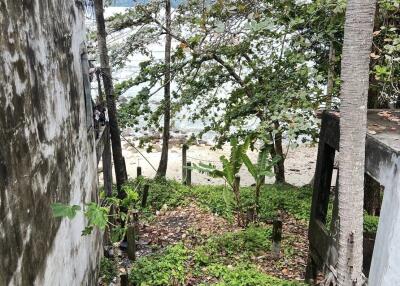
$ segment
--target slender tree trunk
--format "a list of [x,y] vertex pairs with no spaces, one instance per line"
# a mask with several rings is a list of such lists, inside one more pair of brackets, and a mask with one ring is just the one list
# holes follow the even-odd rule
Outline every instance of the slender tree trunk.
[[336,54],[334,44],[332,40],[330,43],[329,57],[328,70],[327,93],[327,96],[326,109],[329,110],[332,108],[332,102],[334,86],[335,68],[335,58]]
[[113,158],[116,177],[116,181],[120,198],[124,195],[120,189],[127,179],[127,176],[125,164],[122,152],[120,133],[117,120],[117,115],[112,79],[111,69],[109,65],[109,60],[106,39],[106,33],[104,17],[103,0],[94,0],[97,28],[97,37],[101,68],[101,71],[106,97],[109,119]]
[[[271,151],[271,155],[272,157],[279,156],[281,158],[278,163],[274,166],[274,168],[276,183],[285,183],[285,169],[284,165],[285,161],[285,154],[283,153],[282,138],[282,133],[278,132],[273,139],[274,144],[273,149],[275,150]],[[275,129],[278,130],[280,126],[278,122],[275,122],[274,125],[275,125]]]
[[[171,110],[171,83],[170,85],[171,77],[170,67],[171,63],[171,47],[172,37],[168,32],[166,35],[165,50],[165,71],[164,104],[164,114],[163,139],[163,143],[160,162],[157,172],[156,177],[165,177],[166,175],[168,163],[168,156],[169,146],[170,132]],[[171,29],[171,4],[170,0],[165,0],[166,15],[166,29],[169,30]]]
[[[276,138],[275,144],[276,154],[281,157],[281,160],[277,163],[276,168],[275,176],[276,178],[276,182],[279,183],[284,183],[286,182],[285,177],[285,159],[283,151],[282,142],[281,138],[279,139]],[[280,136],[281,136],[281,134],[277,134]]]
[[106,105],[103,95],[103,93],[101,85],[101,70],[96,70],[96,78],[98,86],[98,95],[100,103],[103,106],[101,107],[105,107],[105,103]]
[[[379,101],[379,89],[380,89],[378,81],[373,73],[370,73],[369,80],[368,104],[369,109],[385,108]],[[374,20],[374,31],[380,30],[380,26],[385,25],[380,21],[379,12],[379,6],[377,2],[376,7],[376,12]],[[381,53],[380,52],[379,48],[375,46],[372,46],[371,52],[377,54]],[[370,60],[370,70],[374,70],[374,60]]]
[[363,255],[363,199],[365,152],[365,144],[367,120],[367,103],[369,83],[369,67],[376,0],[348,0],[345,27],[342,62],[341,69],[342,73],[341,100],[341,113],[340,128],[341,132],[340,147],[339,205],[339,238],[338,242],[339,252],[337,269],[338,277],[338,284],[342,286],[359,285],[363,283],[362,269]]

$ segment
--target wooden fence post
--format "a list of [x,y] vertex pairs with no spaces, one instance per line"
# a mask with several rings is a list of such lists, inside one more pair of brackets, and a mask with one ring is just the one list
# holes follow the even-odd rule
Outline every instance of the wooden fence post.
[[280,255],[280,251],[282,236],[282,221],[279,219],[275,219],[273,222],[273,227],[272,238],[273,242],[272,247],[272,251],[275,257],[279,257]]
[[146,207],[147,203],[148,196],[149,192],[149,186],[147,183],[144,187],[142,198],[141,207],[144,208]]
[[186,178],[185,183],[187,186],[191,186],[192,182],[192,178],[191,178],[192,173],[191,166],[192,166],[191,162],[187,162],[186,167],[187,165],[186,174]]
[[142,169],[139,165],[137,168],[137,178],[141,177],[142,175]]
[[127,286],[129,285],[128,276],[125,272],[124,274],[121,274],[120,277],[120,285],[123,286]]
[[133,261],[135,261],[136,257],[136,239],[135,226],[132,224],[128,224],[126,233],[127,239],[127,248],[128,258]]
[[139,229],[138,218],[138,213],[137,211],[132,213],[132,223],[128,224],[127,229],[126,235],[127,237],[127,248],[128,258],[133,261],[137,260],[136,259],[136,241],[138,238]]
[[187,168],[186,170],[187,162],[187,155],[188,145],[184,144],[183,143],[182,150],[182,183],[184,183],[186,182]]

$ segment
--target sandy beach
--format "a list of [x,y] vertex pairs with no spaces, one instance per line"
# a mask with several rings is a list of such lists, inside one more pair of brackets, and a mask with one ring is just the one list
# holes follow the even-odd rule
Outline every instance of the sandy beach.
[[[285,148],[287,152],[287,156],[285,164],[286,170],[286,179],[287,183],[297,186],[301,186],[309,184],[314,174],[317,152],[317,146],[307,145],[302,145],[297,147]],[[143,158],[136,149],[124,140],[122,140],[123,148],[123,154],[125,158],[127,170],[129,178],[135,178],[138,166],[142,167],[142,172],[143,176],[153,178],[156,172],[152,166],[157,170],[161,154],[156,147],[154,152],[147,153],[145,149],[138,149],[147,159],[151,165]],[[187,152],[188,161],[195,163],[203,162],[212,164],[221,167],[219,157],[223,155],[229,156],[230,150],[230,145],[225,145],[222,150],[211,150],[212,147],[204,144],[192,145]],[[175,145],[170,148],[169,153],[169,162],[167,174],[168,179],[182,180],[182,149],[180,145]],[[206,175],[193,171],[192,176],[192,184],[224,184],[224,180],[212,178]],[[254,184],[254,180],[249,173],[244,165],[240,171],[241,186],[249,186]],[[254,163],[257,159],[257,153],[250,151],[247,153]],[[273,183],[275,178],[267,178],[267,183]],[[138,142],[132,142],[136,147]]]

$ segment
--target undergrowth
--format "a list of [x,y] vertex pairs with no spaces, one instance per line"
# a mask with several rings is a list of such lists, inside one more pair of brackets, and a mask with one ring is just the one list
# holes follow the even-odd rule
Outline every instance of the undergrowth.
[[[223,186],[219,186],[203,185],[188,187],[175,181],[165,180],[146,180],[142,179],[141,185],[150,184],[150,190],[148,199],[149,207],[146,209],[158,210],[165,206],[172,208],[179,206],[185,205],[191,200],[195,200],[199,206],[221,216],[229,220],[233,219],[234,202],[232,192]],[[309,217],[312,193],[310,188],[306,187],[300,188],[293,187],[289,185],[266,185],[261,189],[260,206],[260,217],[264,219],[271,219],[275,217],[278,210],[284,210],[293,215],[296,219],[308,221]],[[245,209],[254,205],[254,188],[250,187],[245,187],[240,190],[242,198],[242,207]],[[136,184],[136,182],[131,182],[131,184]],[[139,191],[141,194],[142,188]]]
[[[177,285],[256,286],[284,286],[305,285],[300,283],[281,280],[270,276],[264,273],[254,264],[254,257],[270,252],[271,246],[271,227],[251,225],[245,229],[207,238],[195,246],[182,243],[167,247],[163,252],[141,258],[133,264],[129,277],[131,283],[138,286]],[[159,181],[141,179],[140,185],[149,184],[150,188],[147,207],[141,211],[149,219],[158,210],[165,208],[173,208],[186,205],[192,201],[201,207],[232,221],[234,217],[234,201],[230,192],[222,186],[208,186],[204,185],[188,187],[174,181],[157,180]],[[298,188],[287,185],[265,185],[261,190],[259,217],[263,219],[272,219],[277,216],[278,211],[283,210],[304,223],[308,222],[310,214],[312,191],[309,187]],[[254,206],[254,187],[245,187],[240,189],[243,208]],[[364,226],[366,232],[374,232],[377,228],[377,217],[366,216]],[[294,251],[289,240],[294,238],[287,237],[289,243],[283,245],[282,253],[285,259],[290,259]],[[142,187],[137,190],[141,197]]]
[[196,282],[195,285],[244,286],[285,286],[304,285],[296,282],[290,282],[274,278],[261,272],[253,264],[249,263],[249,258],[256,256],[269,250],[271,246],[270,240],[271,232],[270,228],[252,226],[247,229],[233,233],[227,233],[219,236],[215,236],[207,239],[202,245],[191,248],[181,243],[167,248],[163,253],[146,257],[141,259],[135,263],[130,273],[129,279],[133,284],[141,286],[150,285],[186,285]]
[[[172,208],[179,206],[185,205],[191,200],[195,200],[199,206],[223,217],[230,221],[234,220],[234,201],[232,192],[223,186],[203,185],[188,187],[176,181],[166,180],[152,180],[142,179],[141,185],[146,184],[150,184],[149,205],[144,211],[150,218],[156,209],[158,210],[165,206]],[[278,185],[266,185],[261,188],[259,217],[263,220],[269,220],[275,218],[279,210],[285,211],[297,219],[307,223],[310,217],[310,213],[312,196],[312,189],[308,186],[299,188],[285,184]],[[240,191],[242,199],[242,207],[245,209],[254,206],[254,187],[242,187]],[[368,233],[376,233],[379,217],[364,215],[364,231]]]
[[104,256],[101,260],[100,265],[100,276],[103,282],[107,284],[111,283],[115,276],[116,277],[117,275],[117,269],[116,265],[114,261],[109,259],[105,257]]

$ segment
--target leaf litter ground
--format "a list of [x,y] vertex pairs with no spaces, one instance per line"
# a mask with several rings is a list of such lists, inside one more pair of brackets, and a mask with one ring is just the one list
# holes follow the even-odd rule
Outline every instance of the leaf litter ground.
[[[146,223],[140,222],[140,234],[137,247],[137,259],[156,253],[160,253],[169,246],[182,243],[189,248],[194,248],[205,244],[207,238],[232,233],[238,233],[244,229],[237,227],[235,223],[227,221],[226,219],[201,208],[193,201],[185,206],[179,206],[171,210],[163,209],[157,213],[154,219]],[[307,226],[305,222],[296,219],[287,213],[281,213],[281,217],[283,222],[283,233],[281,251],[279,257],[273,254],[269,249],[250,257],[248,263],[252,263],[261,272],[282,279],[294,281],[304,281],[304,276],[308,253]],[[118,276],[125,273],[129,272],[132,265],[125,252],[118,249],[117,245],[114,245],[115,260],[118,261]],[[197,285],[201,283],[212,283],[213,281],[211,277],[190,278],[189,276],[185,285]],[[260,223],[261,226],[272,227],[267,223]],[[113,285],[119,285],[119,279],[115,279]],[[265,237],[266,240],[270,240],[270,237]],[[100,282],[100,285],[107,285]]]

